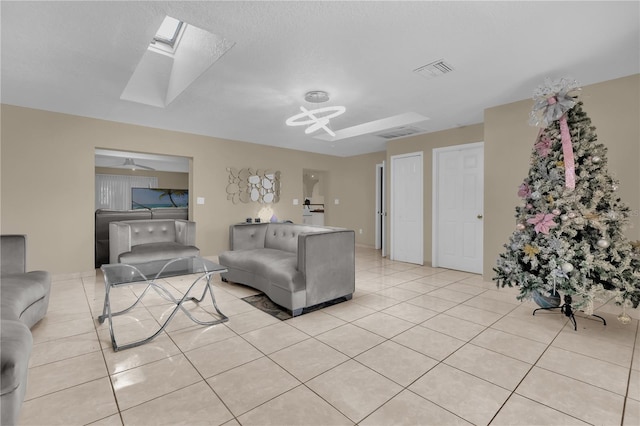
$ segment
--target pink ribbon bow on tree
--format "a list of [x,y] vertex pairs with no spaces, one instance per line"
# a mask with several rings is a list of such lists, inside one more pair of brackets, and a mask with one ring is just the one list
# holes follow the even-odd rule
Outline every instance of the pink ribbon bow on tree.
[[[570,134],[568,126],[566,114],[563,114],[560,118],[560,127],[565,170],[565,186],[570,189],[574,189],[576,177],[575,174],[575,163]],[[557,102],[555,96],[548,99],[550,105],[553,105]]]
[[[575,97],[570,93],[580,89],[577,83],[566,78],[563,78],[552,83],[547,79],[544,86],[538,88],[534,96],[537,100],[531,112],[530,121],[532,125],[548,127],[554,121],[559,120],[565,170],[565,187],[569,189],[574,189],[576,180],[575,169],[575,163],[570,133],[567,121],[567,112],[576,105]],[[536,149],[543,149],[546,147],[541,146]]]

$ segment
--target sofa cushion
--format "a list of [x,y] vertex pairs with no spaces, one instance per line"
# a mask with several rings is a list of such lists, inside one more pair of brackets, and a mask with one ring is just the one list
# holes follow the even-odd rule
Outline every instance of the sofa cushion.
[[136,221],[126,221],[130,225],[131,239],[131,243],[132,247],[137,245],[153,243],[158,243],[170,241],[176,241],[176,229],[174,220],[158,220],[150,219],[152,220]]
[[[49,273],[45,271],[33,271],[28,273],[18,274],[8,274],[2,276],[1,301],[1,313],[2,319],[22,320],[30,327],[45,314],[44,313],[34,320],[27,318],[29,308],[41,301],[45,300],[50,292],[51,281]],[[46,305],[44,308],[46,313]]]
[[230,227],[230,239],[231,250],[256,249],[265,247],[265,237],[269,224],[267,223],[261,223],[259,224],[240,224]]
[[273,286],[278,287],[292,293],[305,290],[306,285],[303,274],[297,268],[297,256],[293,255],[292,257],[284,256],[271,264],[266,273],[266,275]]
[[270,284],[286,289],[293,292],[303,290],[304,284],[302,273],[297,270],[297,254],[291,253],[285,251],[265,248],[266,249],[253,249],[228,251],[220,254],[219,260],[220,264],[226,267],[248,272],[264,277],[268,280]]
[[278,224],[270,223],[266,232],[264,247],[267,248],[275,249],[297,254],[298,246],[298,235],[301,233],[327,232],[327,229],[318,227],[301,225],[287,224]]
[[199,255],[199,249],[194,246],[186,246],[176,242],[156,242],[132,246],[131,251],[119,254],[119,262],[131,264],[157,260],[161,260],[182,257],[190,257]]

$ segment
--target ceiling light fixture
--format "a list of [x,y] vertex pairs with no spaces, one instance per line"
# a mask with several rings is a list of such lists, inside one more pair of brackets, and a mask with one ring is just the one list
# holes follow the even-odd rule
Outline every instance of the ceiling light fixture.
[[327,92],[326,91],[322,91],[316,90],[318,91],[310,91],[305,94],[305,99],[307,102],[314,103],[323,103],[328,101],[329,100],[329,96]]
[[[343,114],[347,109],[343,106],[337,106],[320,108],[312,110],[308,110],[303,106],[299,106],[302,112],[291,117],[286,120],[287,126],[300,126],[305,125],[309,126],[305,130],[305,134],[310,134],[322,128],[330,135],[334,138],[335,134],[328,126],[329,120]],[[310,91],[305,94],[305,101],[312,103],[322,103],[329,100],[329,96],[327,92],[323,91]],[[317,114],[326,114],[319,116]]]

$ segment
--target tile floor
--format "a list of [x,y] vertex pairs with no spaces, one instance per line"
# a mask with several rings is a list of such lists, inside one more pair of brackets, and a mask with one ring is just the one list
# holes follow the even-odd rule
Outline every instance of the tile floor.
[[[166,331],[148,345],[117,352],[111,349],[107,325],[95,321],[102,308],[104,290],[102,277],[54,282],[48,316],[33,328],[34,347],[30,365],[27,393],[20,420],[21,425],[87,424],[116,425],[190,424],[195,425],[461,425],[640,425],[640,343],[637,310],[631,324],[623,325],[615,319],[619,311],[607,305],[596,311],[607,319],[607,325],[579,316],[577,332],[561,314],[544,312],[531,316],[535,304],[517,302],[515,289],[500,289],[476,275],[384,260],[375,249],[357,248],[356,291],[353,300],[281,322],[239,299],[256,292],[249,288],[223,283],[217,277],[215,292],[220,309],[231,319],[226,323],[210,327],[197,326],[179,312]],[[140,307],[116,321],[116,333],[120,344],[151,331],[168,315],[168,307],[160,297],[148,297]],[[115,309],[132,301],[140,286],[113,291]],[[206,315],[213,307],[189,305],[195,316]],[[169,281],[178,290],[191,283],[186,276]]]

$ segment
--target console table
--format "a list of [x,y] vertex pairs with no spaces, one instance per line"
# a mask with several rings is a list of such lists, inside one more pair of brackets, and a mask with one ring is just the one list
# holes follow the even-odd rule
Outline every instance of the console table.
[[[219,309],[216,302],[211,283],[212,276],[219,273],[227,272],[226,268],[201,257],[187,257],[167,260],[162,260],[133,264],[120,263],[116,264],[106,264],[101,266],[104,275],[105,287],[105,296],[103,312],[97,319],[102,323],[108,318],[110,335],[113,348],[116,351],[138,346],[150,341],[162,332],[180,309],[195,323],[208,326],[228,321],[228,318]],[[151,288],[166,300],[177,305],[166,320],[155,333],[148,337],[128,344],[118,345],[115,338],[112,317],[124,314],[130,311],[140,302]],[[126,309],[116,312],[111,311],[110,293],[112,289],[132,284],[140,284],[146,286],[144,290],[133,304]],[[198,303],[203,301],[208,292],[214,307],[220,318],[210,321],[201,321],[194,317],[183,305],[185,301],[192,301]],[[162,280],[166,278],[193,274],[197,276],[188,289],[180,299],[175,298],[164,286]],[[204,290],[199,298],[188,296],[200,280],[205,280]]]

